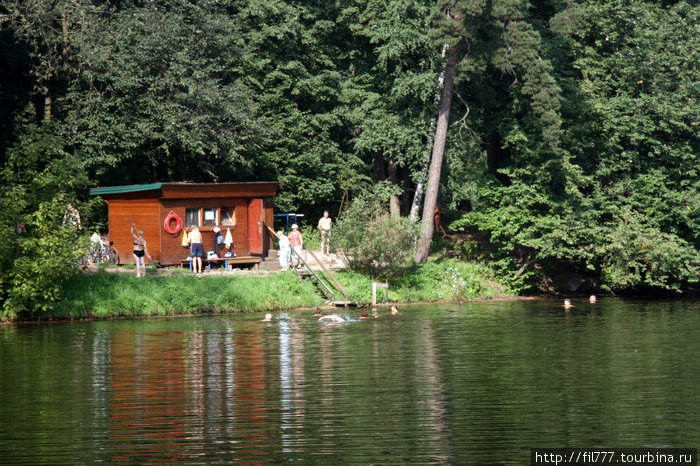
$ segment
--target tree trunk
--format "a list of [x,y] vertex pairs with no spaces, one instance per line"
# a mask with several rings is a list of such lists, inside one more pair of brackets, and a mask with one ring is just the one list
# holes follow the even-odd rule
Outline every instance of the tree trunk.
[[46,93],[47,92],[45,96],[44,97],[44,121],[48,122],[49,121],[51,120],[52,112],[52,99],[51,95],[47,89]]
[[62,31],[63,41],[62,54],[64,57],[67,56],[68,42],[68,22],[67,7],[65,4],[62,13]]
[[386,179],[385,168],[385,162],[384,158],[382,154],[378,152],[374,152],[372,159],[372,172],[373,180],[375,183]]
[[434,229],[434,212],[436,204],[442,165],[450,114],[454,79],[454,70],[457,60],[457,44],[449,48],[445,72],[445,79],[435,137],[427,186],[422,218],[421,234],[415,258],[418,263],[426,263]]
[[400,171],[401,175],[401,185],[403,192],[401,199],[401,216],[408,216],[410,212],[412,199],[411,193],[413,190],[411,178],[411,173],[409,167],[403,166]]
[[[424,157],[422,162],[421,169],[416,180],[415,192],[409,216],[409,218],[413,220],[418,218],[426,178],[430,161],[430,154],[433,144],[433,136],[438,118],[431,117],[427,140],[424,151]],[[443,87],[445,72],[444,67],[438,78],[438,85],[434,97],[433,104],[436,109],[439,106],[440,102],[441,91]],[[442,56],[445,57],[448,45],[443,46]]]
[[[395,219],[400,218],[400,201],[398,195],[392,194],[389,201],[390,212],[390,216]],[[388,167],[388,177],[390,181],[393,185],[399,185],[397,172],[398,168],[394,159],[393,158],[389,160]]]

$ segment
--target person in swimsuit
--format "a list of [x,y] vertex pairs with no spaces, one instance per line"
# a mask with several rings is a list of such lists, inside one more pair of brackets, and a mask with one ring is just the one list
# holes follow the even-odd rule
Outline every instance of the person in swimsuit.
[[200,232],[196,226],[192,225],[190,228],[190,231],[188,235],[188,241],[190,244],[192,260],[193,272],[200,274],[202,273],[202,257],[204,253],[202,242],[202,236]]
[[318,228],[321,233],[321,253],[324,254],[324,244],[325,246],[325,254],[329,256],[330,244],[330,237],[332,222],[332,220],[329,216],[329,212],[324,210],[323,217],[319,219]]
[[318,321],[321,322],[338,323],[342,323],[346,320],[336,314],[332,314],[330,315],[325,315],[319,318]]
[[435,232],[440,231],[442,232],[443,236],[444,237],[448,236],[447,233],[441,223],[442,216],[442,212],[441,207],[440,205],[436,203],[434,213],[434,230]]
[[131,229],[131,233],[134,239],[134,247],[133,252],[134,262],[136,266],[136,277],[146,276],[145,261],[144,256],[148,256],[150,261],[152,260],[150,255],[147,250],[147,244],[143,236],[143,231],[139,230],[137,235],[134,231],[134,227],[132,224]]

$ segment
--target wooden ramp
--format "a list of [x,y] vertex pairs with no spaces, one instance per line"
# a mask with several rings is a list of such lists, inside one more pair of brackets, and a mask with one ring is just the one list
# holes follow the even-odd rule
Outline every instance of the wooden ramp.
[[[299,255],[292,249],[292,257],[296,256],[298,262],[302,263],[304,268],[300,269],[293,266],[293,270],[300,279],[314,279],[326,293],[327,303],[334,306],[339,307],[354,308],[366,306],[366,303],[357,302],[349,300],[348,294],[327,268],[323,264],[310,249],[307,248],[306,251],[314,260],[322,270],[320,272],[311,268],[304,258]],[[324,279],[330,280],[342,294],[346,300],[335,300],[335,293],[328,283]]]

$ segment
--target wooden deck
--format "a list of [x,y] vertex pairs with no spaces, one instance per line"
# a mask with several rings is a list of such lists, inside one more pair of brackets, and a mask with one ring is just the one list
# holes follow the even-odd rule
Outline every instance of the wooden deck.
[[366,307],[366,303],[352,301],[340,300],[338,301],[332,301],[330,304],[336,307],[349,307],[353,308],[362,307]]
[[[211,265],[223,265],[224,269],[228,270],[239,267],[245,267],[249,266],[255,270],[261,262],[261,258],[256,256],[236,256],[238,257],[220,258],[216,260],[202,259],[202,265],[209,270],[211,269]],[[181,266],[188,266],[192,272],[192,260],[186,259],[180,261]]]

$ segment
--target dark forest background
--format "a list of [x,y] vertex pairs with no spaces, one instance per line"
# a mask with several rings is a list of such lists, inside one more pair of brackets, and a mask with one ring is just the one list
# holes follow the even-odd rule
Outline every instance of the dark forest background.
[[61,223],[68,203],[79,209],[86,229],[105,231],[105,205],[89,196],[89,187],[165,181],[219,182],[268,180],[282,183],[276,210],[304,212],[314,217],[327,208],[334,217],[345,194],[352,198],[378,185],[388,188],[387,211],[408,217],[427,178],[448,45],[457,48],[451,116],[438,198],[453,232],[481,232],[493,243],[491,260],[511,276],[530,264],[540,264],[517,275],[523,289],[534,285],[550,263],[593,277],[605,291],[693,290],[697,285],[700,267],[699,124],[700,114],[700,8],[696,1],[596,0],[465,0],[459,1],[383,0],[330,1],[234,0],[0,0],[0,300],[17,307],[26,293],[46,300],[56,296],[72,235]]

